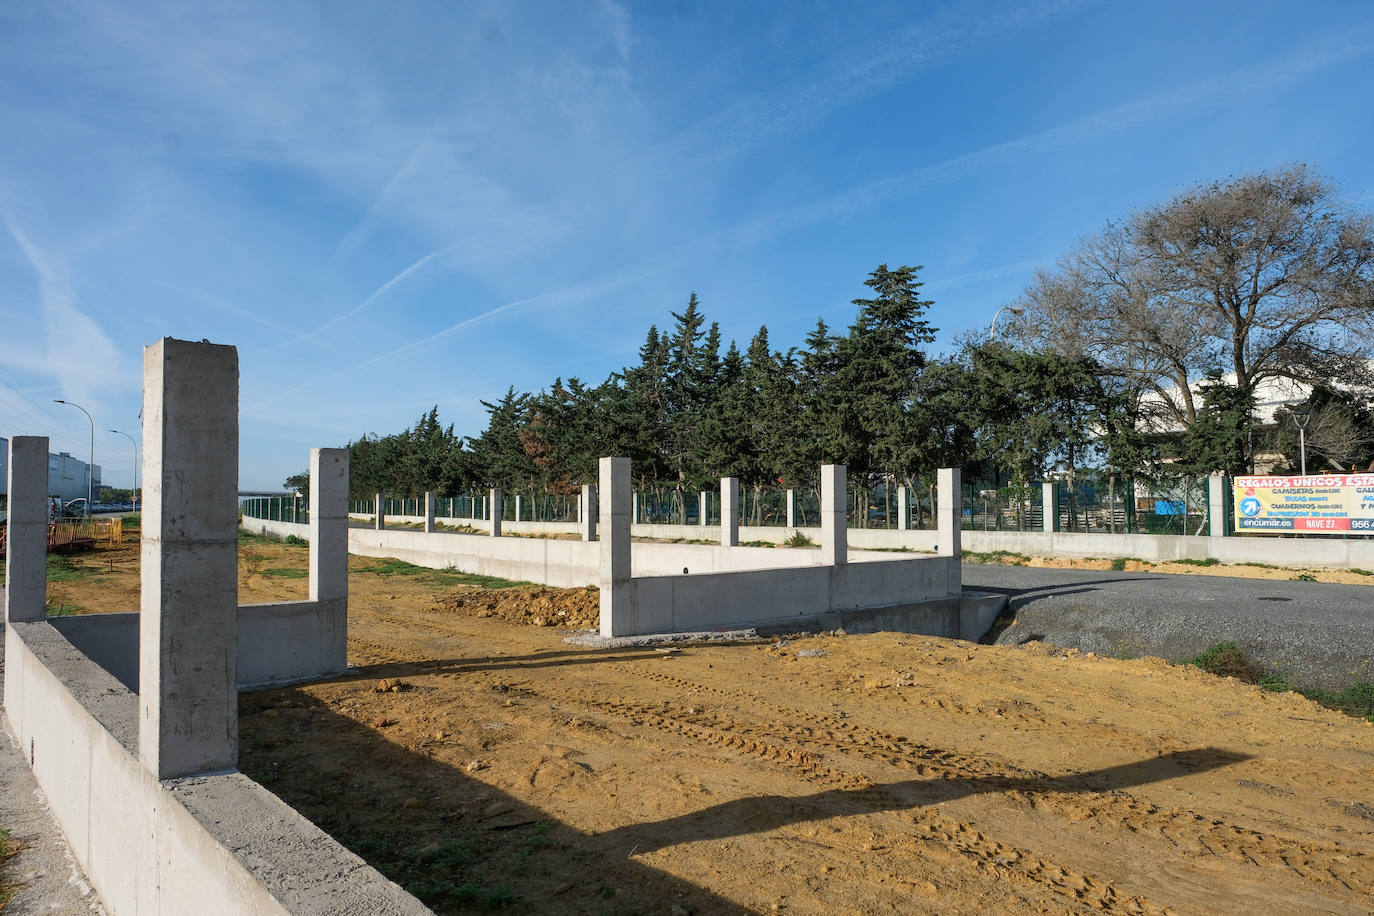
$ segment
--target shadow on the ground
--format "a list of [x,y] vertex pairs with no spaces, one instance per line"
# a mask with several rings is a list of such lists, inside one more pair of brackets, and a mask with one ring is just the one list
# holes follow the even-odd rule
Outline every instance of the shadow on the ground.
[[[388,741],[382,733],[338,713],[309,695],[292,689],[244,694],[241,698],[241,769],[442,914],[495,908],[527,913],[563,912],[614,913],[665,912],[675,903],[689,912],[743,914],[750,910],[707,889],[635,861],[631,856],[692,842],[718,840],[808,821],[917,808],[980,793],[1013,791],[1058,792],[1113,791],[1239,762],[1244,756],[1210,748],[1178,752],[1119,766],[1058,777],[907,780],[859,790],[829,790],[799,797],[770,795],[736,799],[669,819],[632,823],[592,836],[469,775],[465,770]],[[610,794],[603,803],[613,810],[617,800]]]

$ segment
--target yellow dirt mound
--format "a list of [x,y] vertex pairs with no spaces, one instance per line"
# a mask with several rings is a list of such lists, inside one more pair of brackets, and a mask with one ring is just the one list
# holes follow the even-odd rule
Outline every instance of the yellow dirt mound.
[[597,626],[599,619],[599,590],[594,587],[559,589],[540,586],[529,586],[500,589],[465,589],[449,594],[438,601],[433,610],[444,613],[454,613],[483,618],[495,617],[511,623],[545,627],[589,628]]

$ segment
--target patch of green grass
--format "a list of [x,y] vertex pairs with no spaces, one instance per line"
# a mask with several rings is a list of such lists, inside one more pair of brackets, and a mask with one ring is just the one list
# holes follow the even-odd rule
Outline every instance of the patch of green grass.
[[465,573],[452,568],[438,570],[417,566],[397,559],[385,559],[376,565],[363,571],[383,576],[397,575],[415,577],[420,581],[437,588],[461,585],[489,588],[508,588],[532,583],[509,580],[497,577]]
[[1313,574],[1306,572],[1302,572],[1297,575],[1291,577],[1291,581],[1314,582],[1318,581],[1318,578]]
[[1249,561],[1245,561],[1235,565],[1265,569],[1277,569],[1277,566],[1270,564],[1261,562]]
[[774,548],[777,546],[774,542],[761,540],[742,541],[740,546],[753,547]]
[[1374,577],[1374,571],[1372,571],[1360,568],[1351,568],[1349,571],[1354,574],[1364,576]]
[[47,582],[65,582],[78,581],[94,576],[95,570],[79,565],[69,556],[62,554],[49,554],[47,558]]
[[283,543],[290,546],[297,546],[308,547],[310,541],[293,534],[285,536]]
[[784,541],[784,546],[795,548],[814,548],[820,546],[807,535],[801,531],[797,531]]
[[[11,838],[11,831],[7,828],[0,828],[0,868],[1,870],[7,861],[19,852],[21,844]],[[12,897],[14,888],[8,881],[0,877],[0,911],[4,910]]]
[[1322,705],[1356,717],[1362,717],[1374,723],[1374,683],[1361,682],[1343,691],[1337,692],[1307,688],[1297,688],[1297,692]]
[[238,530],[237,539],[239,544],[257,544],[276,543],[275,539],[265,536],[240,529]]
[[84,608],[78,604],[55,603],[50,600],[46,601],[46,615],[52,617],[58,617],[71,616]]
[[308,570],[294,567],[292,568],[270,568],[262,571],[262,575],[293,579],[307,578],[309,574]]
[[137,530],[141,529],[141,513],[134,513],[123,516],[122,526],[125,530],[129,529]]
[[1127,562],[1127,558],[1113,558],[1110,563],[1110,569],[1113,571],[1124,571]]
[[1204,559],[1184,558],[1171,561],[1175,564],[1202,567],[1210,567],[1218,565],[1220,561],[1213,557],[1209,557]]
[[962,557],[964,561],[984,564],[1025,566],[1031,558],[1020,553],[1004,550],[997,550],[989,552],[981,552],[964,551]]

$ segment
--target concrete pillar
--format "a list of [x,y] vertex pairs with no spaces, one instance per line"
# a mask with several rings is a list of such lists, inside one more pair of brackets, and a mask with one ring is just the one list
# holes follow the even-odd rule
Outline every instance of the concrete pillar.
[[1052,481],[1042,482],[1042,530],[1047,533],[1053,533],[1057,528],[1060,504],[1057,484]]
[[844,465],[822,465],[821,469],[820,508],[822,562],[827,565],[841,565],[847,562],[846,490],[847,470]]
[[898,530],[905,531],[911,528],[911,522],[908,494],[908,489],[906,485],[899,485],[897,488],[897,510]]
[[375,511],[374,528],[379,531],[385,529],[385,508],[383,495],[379,493],[375,497]]
[[348,528],[347,499],[349,475],[349,450],[345,448],[314,448],[310,454],[309,601],[346,599],[348,594]]
[[937,473],[938,526],[938,540],[937,551],[940,556],[961,557],[961,530],[960,523],[962,515],[961,474],[958,468],[942,468]]
[[6,543],[5,618],[14,621],[43,620],[46,615],[46,563],[49,516],[47,500],[48,486],[48,441],[46,437],[17,436],[10,438],[7,483],[8,501]]
[[144,350],[143,423],[143,483],[145,500],[141,530],[141,598],[139,628],[139,746],[142,762],[156,778],[163,779],[231,769],[237,765],[238,716],[236,683],[238,603],[237,599],[238,359],[234,347],[165,338]]
[[514,521],[518,522],[522,519],[523,505],[523,496],[518,493],[515,497],[514,517]]
[[631,577],[631,526],[632,522],[631,461],[627,458],[604,457],[600,459],[599,468],[600,566],[599,584],[600,614],[600,633],[604,636],[622,635],[629,631],[633,597]]
[[504,508],[504,504],[502,492],[499,488],[491,488],[489,492],[488,503],[490,518],[489,534],[493,537],[502,537],[502,519]]
[[738,478],[726,477],[720,480],[721,494],[721,511],[720,542],[722,546],[739,546],[739,483]]
[[708,525],[709,505],[709,492],[700,490],[698,498],[698,525],[703,527]]
[[436,499],[434,491],[426,491],[424,498],[424,513],[425,517],[424,532],[433,534],[436,530]]
[[796,493],[795,489],[786,489],[786,524],[788,528],[792,528],[796,527]]
[[1225,492],[1227,479],[1224,475],[1214,475],[1209,477],[1208,482],[1209,493],[1208,502],[1209,535],[1213,537],[1221,537],[1226,536],[1227,521]]
[[597,486],[588,484],[582,486],[579,501],[579,528],[582,540],[589,542],[597,539]]

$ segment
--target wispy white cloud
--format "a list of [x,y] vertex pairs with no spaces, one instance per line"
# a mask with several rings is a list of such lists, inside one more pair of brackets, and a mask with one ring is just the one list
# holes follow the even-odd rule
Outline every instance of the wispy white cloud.
[[36,275],[39,303],[46,332],[46,358],[40,368],[29,365],[28,369],[49,372],[57,379],[65,396],[82,399],[101,398],[126,384],[125,361],[98,322],[81,310],[65,260],[59,252],[41,247],[17,220],[13,213],[13,206],[8,200],[0,200],[0,222],[21,251]]

